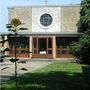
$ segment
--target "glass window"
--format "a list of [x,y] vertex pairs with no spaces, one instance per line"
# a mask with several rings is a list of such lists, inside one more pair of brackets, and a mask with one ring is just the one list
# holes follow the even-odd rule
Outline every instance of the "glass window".
[[48,54],[52,54],[52,50],[48,50]]
[[[9,44],[11,49],[12,47],[12,50],[13,51],[14,51],[15,47],[14,49],[13,46],[14,48],[16,44],[16,48],[19,48],[19,50],[17,50],[17,54],[24,53],[24,52],[20,50],[22,49],[29,48],[29,38],[27,37],[15,37],[17,38],[13,37],[9,37]],[[13,52],[11,52],[9,53],[15,53]]]
[[40,21],[41,25],[45,26],[46,27],[50,25],[51,25],[52,21],[53,20],[51,15],[49,14],[44,14],[40,17]]
[[50,38],[48,38],[48,48],[52,48],[52,39]]
[[37,54],[37,50],[34,50],[34,54]]
[[67,50],[62,50],[62,54],[67,54]]
[[57,50],[57,54],[61,54],[62,53],[61,50]]
[[37,44],[36,39],[37,38],[33,38],[33,43],[35,49],[36,47],[36,42]]

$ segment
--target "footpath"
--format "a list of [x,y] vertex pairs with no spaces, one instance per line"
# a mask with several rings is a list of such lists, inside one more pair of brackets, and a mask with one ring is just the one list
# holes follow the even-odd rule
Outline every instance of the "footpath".
[[[31,72],[37,70],[46,66],[47,65],[51,64],[51,63],[53,63],[53,61],[49,61],[49,60],[43,60],[42,62],[41,60],[36,61],[36,60],[28,60],[28,61],[26,60],[26,63],[17,63],[17,71],[18,71],[18,75],[21,75],[21,74],[27,73],[27,72]],[[9,61],[7,61],[0,63],[0,81],[2,80],[2,81],[9,80],[11,76],[14,76],[15,75],[15,64]],[[20,70],[21,68],[26,68],[27,69],[27,71],[24,71],[24,70]],[[23,60],[22,60],[23,61]],[[25,61],[25,60],[24,61]],[[5,68],[5,69],[4,68]],[[4,70],[3,69],[4,69]]]

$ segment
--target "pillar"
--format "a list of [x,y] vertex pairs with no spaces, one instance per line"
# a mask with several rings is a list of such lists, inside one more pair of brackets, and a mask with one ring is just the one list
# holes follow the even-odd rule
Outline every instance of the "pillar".
[[[7,49],[5,48],[9,48],[9,44],[8,39],[7,41],[8,37],[6,36],[4,36],[4,40],[7,40],[4,44],[4,48]],[[9,51],[5,51],[5,55],[9,55]]]
[[53,59],[56,59],[56,36],[53,36],[53,44],[52,42],[53,48]]
[[[29,51],[32,52],[32,36],[30,36],[29,39]],[[31,60],[32,57],[32,53],[29,54]]]

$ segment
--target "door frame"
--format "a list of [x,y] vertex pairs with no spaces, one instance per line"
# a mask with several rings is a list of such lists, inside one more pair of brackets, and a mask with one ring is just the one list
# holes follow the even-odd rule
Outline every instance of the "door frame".
[[[33,49],[32,58],[53,58],[53,39],[52,37],[32,37],[32,44],[34,47],[33,42],[34,44],[34,39],[37,39],[35,40],[36,42],[36,48],[34,48],[33,46],[32,51]],[[38,43],[39,43],[39,39],[46,39],[46,54],[41,54],[38,52],[39,48]],[[52,41],[51,40],[52,45],[51,43],[51,48],[48,48],[49,39],[51,39]],[[50,50],[52,53],[50,55],[49,52]],[[34,54],[34,52],[35,52],[35,53]]]

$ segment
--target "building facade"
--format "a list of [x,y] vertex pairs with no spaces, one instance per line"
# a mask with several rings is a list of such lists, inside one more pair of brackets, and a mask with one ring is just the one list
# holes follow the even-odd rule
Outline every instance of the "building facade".
[[[19,27],[25,27],[29,29],[27,30],[19,30],[17,34],[22,35],[17,37],[16,41],[17,53],[18,57],[31,58],[54,58],[52,59],[61,58],[71,58],[73,57],[70,53],[68,46],[72,41],[77,41],[79,36],[77,31],[77,27],[76,25],[79,19],[80,6],[75,5],[72,5],[68,6],[34,6],[28,7],[30,6],[16,7],[9,7],[9,24],[13,18],[19,18],[22,23],[25,23]],[[14,46],[15,42],[14,41],[14,37],[8,37],[9,41],[7,45],[8,47],[12,49],[9,53],[10,56],[14,56],[15,51]],[[27,50],[33,52],[31,53],[27,53],[23,52],[23,50]]]

